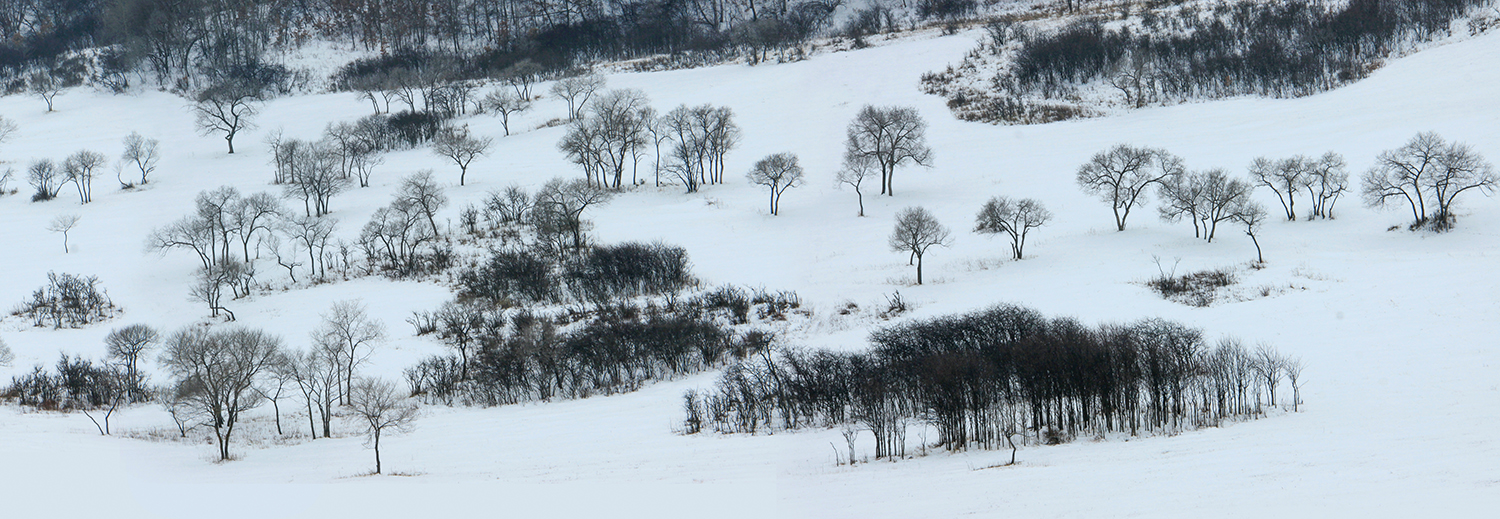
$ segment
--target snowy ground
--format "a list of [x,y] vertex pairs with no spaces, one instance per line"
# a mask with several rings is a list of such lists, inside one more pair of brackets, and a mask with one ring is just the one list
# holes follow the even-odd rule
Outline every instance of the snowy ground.
[[[980,34],[924,38],[781,65],[610,75],[609,86],[643,89],[659,110],[705,102],[731,106],[746,138],[729,157],[728,184],[685,196],[677,187],[639,189],[592,214],[600,241],[660,240],[685,246],[706,281],[796,290],[814,310],[813,325],[794,340],[815,347],[860,348],[874,317],[839,318],[833,309],[851,300],[869,311],[897,289],[926,317],[1011,301],[1092,323],[1159,316],[1275,347],[1307,362],[1303,412],[1174,436],[1023,449],[1018,467],[983,469],[1007,460],[1009,452],[941,453],[896,463],[835,467],[836,430],[762,436],[676,436],[681,390],[711,383],[711,373],[615,397],[490,409],[428,408],[416,431],[383,441],[386,469],[406,476],[362,477],[373,461],[357,435],[284,446],[244,446],[237,462],[213,464],[212,446],[99,436],[85,417],[0,409],[0,509],[6,517],[429,516],[451,513],[510,516],[921,517],[1481,516],[1499,506],[1500,355],[1494,338],[1500,314],[1500,203],[1470,196],[1457,230],[1444,236],[1387,231],[1403,214],[1366,211],[1353,195],[1339,202],[1336,221],[1269,223],[1261,239],[1270,268],[1244,276],[1242,287],[1278,287],[1276,295],[1199,309],[1160,300],[1138,283],[1181,257],[1179,272],[1244,264],[1255,256],[1250,241],[1231,229],[1210,245],[1193,238],[1189,225],[1161,223],[1149,208],[1132,215],[1128,232],[1116,233],[1107,206],[1077,191],[1072,172],[1093,153],[1119,142],[1167,148],[1196,168],[1242,169],[1259,155],[1343,153],[1356,177],[1379,153],[1429,129],[1500,160],[1499,35],[1483,36],[1395,60],[1363,83],[1295,101],[1243,99],[1144,110],[1107,118],[1030,127],[999,127],[955,121],[937,97],[918,93],[917,77],[960,59]],[[0,307],[22,302],[50,270],[97,275],[124,313],[120,320],[81,330],[43,331],[4,320],[0,335],[18,354],[0,381],[65,352],[99,357],[109,328],[139,321],[167,330],[203,320],[206,312],[186,297],[194,257],[143,253],[145,234],[188,213],[197,191],[232,184],[245,193],[273,189],[264,135],[281,126],[290,137],[314,138],[327,122],[363,116],[369,104],[342,93],[273,101],[229,156],[219,138],[196,136],[183,100],[159,92],[122,97],[77,90],[59,96],[54,114],[35,98],[0,97],[0,112],[20,123],[20,134],[0,149],[0,157],[22,170],[31,158],[60,158],[82,147],[117,154],[121,137],[133,130],[163,140],[165,158],[149,187],[118,192],[107,175],[96,184],[95,202],[80,207],[69,188],[55,201],[33,205],[23,193],[2,198]],[[472,165],[467,187],[456,186],[457,171],[423,149],[393,154],[376,170],[375,185],[333,199],[340,237],[350,240],[405,173],[431,167],[449,184],[450,216],[491,189],[579,175],[554,148],[563,128],[535,129],[565,109],[548,98],[501,139],[500,121],[483,115],[465,120],[476,133],[497,137],[496,152]],[[361,297],[392,333],[369,370],[388,377],[442,346],[411,334],[403,319],[448,297],[443,286],[364,279],[270,294],[230,303],[243,325],[268,328],[300,348],[330,302]],[[916,106],[927,119],[937,166],[898,171],[895,198],[866,194],[867,218],[856,218],[854,193],[833,186],[846,123],[865,103]],[[980,203],[999,195],[1040,198],[1058,217],[1028,243],[1028,260],[1010,263],[1004,242],[967,232]],[[924,205],[955,232],[954,246],[930,252],[925,286],[909,286],[912,269],[884,244],[895,212],[908,205]],[[741,177],[755,160],[780,150],[799,153],[810,181],[784,195],[781,217],[767,214],[765,193]],[[144,406],[117,417],[114,428],[140,436],[172,425],[163,412]],[[45,224],[63,212],[82,215],[68,255]]]

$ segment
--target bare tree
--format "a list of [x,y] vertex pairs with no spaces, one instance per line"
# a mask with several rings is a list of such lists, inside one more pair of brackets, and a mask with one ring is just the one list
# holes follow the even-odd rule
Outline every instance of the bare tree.
[[347,190],[352,182],[339,171],[337,155],[332,147],[319,143],[312,144],[295,141],[288,141],[281,144],[286,155],[284,164],[288,170],[283,187],[286,196],[303,199],[305,215],[320,217],[330,212],[330,203],[332,197]]
[[248,245],[258,236],[269,234],[276,218],[284,216],[285,211],[279,199],[267,192],[259,192],[249,196],[237,199],[228,208],[229,225],[236,233],[242,246],[243,261],[247,263],[253,262]]
[[52,232],[61,233],[64,238],[65,254],[70,252],[68,244],[68,232],[77,225],[81,216],[74,214],[64,214],[56,217],[49,225],[47,229]]
[[1098,153],[1078,170],[1076,181],[1084,191],[1098,196],[1104,201],[1112,204],[1118,231],[1125,231],[1128,216],[1132,208],[1147,201],[1147,190],[1154,184],[1158,185],[1182,172],[1181,160],[1162,150],[1132,147],[1123,143],[1108,150]]
[[56,197],[62,186],[58,179],[59,172],[54,162],[49,159],[41,159],[31,163],[28,169],[28,183],[34,188],[35,192],[32,198],[33,201],[41,201],[50,200]]
[[1295,198],[1298,191],[1309,188],[1311,184],[1311,171],[1315,165],[1315,161],[1302,155],[1292,157],[1275,161],[1262,157],[1255,159],[1249,168],[1249,172],[1254,180],[1268,187],[1276,194],[1284,209],[1288,221],[1296,221]]
[[925,140],[926,124],[914,107],[877,107],[866,104],[848,126],[845,155],[846,164],[859,157],[868,157],[878,166],[882,176],[881,193],[893,196],[893,174],[898,167],[911,163],[932,167],[932,153]]
[[1014,260],[1022,260],[1025,241],[1029,231],[1046,224],[1052,217],[1052,213],[1046,209],[1040,201],[1028,198],[1016,200],[1001,196],[996,196],[987,201],[976,216],[975,232],[989,234],[1005,233],[1010,238]]
[[360,380],[352,387],[350,399],[350,408],[365,421],[367,436],[373,445],[376,461],[375,473],[381,473],[380,442],[382,435],[386,430],[407,431],[419,415],[417,406],[412,401],[399,397],[394,384],[384,380],[365,378]]
[[467,169],[471,162],[478,157],[486,155],[494,139],[488,137],[476,138],[471,136],[467,126],[459,128],[449,129],[441,131],[433,141],[432,148],[433,153],[449,159],[461,168],[460,185],[464,185]]
[[11,136],[15,135],[18,130],[18,125],[13,121],[0,115],[0,144],[7,142]]
[[1214,239],[1217,226],[1220,222],[1237,219],[1246,209],[1250,201],[1249,197],[1254,187],[1248,182],[1237,178],[1232,178],[1223,169],[1215,169],[1199,174],[1203,176],[1202,184],[1203,188],[1201,206],[1203,211],[1200,217],[1206,232],[1205,239],[1210,242]]
[[198,269],[195,283],[190,286],[190,295],[192,299],[204,303],[211,311],[213,317],[218,317],[220,312],[226,313],[228,321],[236,320],[235,314],[230,310],[222,305],[223,292],[226,287],[237,287],[243,280],[247,272],[244,264],[234,260],[228,260]]
[[1285,370],[1285,360],[1269,345],[1261,344],[1254,353],[1252,368],[1259,377],[1261,382],[1268,392],[1270,406],[1276,406],[1276,389]]
[[14,354],[8,345],[0,338],[0,367],[10,367],[14,361]]
[[338,221],[333,218],[320,218],[302,215],[281,219],[278,227],[283,234],[297,242],[308,255],[309,261],[307,265],[310,277],[322,279],[326,276],[326,265],[321,260],[328,245],[328,241]]
[[[155,139],[146,139],[137,132],[133,132],[123,140],[124,149],[122,153],[121,160],[135,165],[140,172],[141,176],[140,184],[148,184],[148,176],[156,169],[159,158],[159,141]],[[120,181],[122,185],[127,185],[124,181]]]
[[1433,198],[1435,211],[1430,220],[1434,230],[1442,231],[1451,229],[1454,219],[1453,208],[1458,197],[1467,191],[1477,190],[1489,195],[1500,181],[1491,165],[1469,145],[1455,142],[1449,145],[1440,156],[1437,170],[1427,177],[1427,187]]
[[582,117],[582,112],[591,96],[596,92],[604,88],[605,84],[605,77],[592,73],[566,78],[557,81],[550,89],[552,94],[565,100],[568,105],[568,116],[570,121]]
[[1417,135],[1400,149],[1383,151],[1377,158],[1375,165],[1363,175],[1361,193],[1366,204],[1371,207],[1385,207],[1403,200],[1409,205],[1414,220],[1410,227],[1414,229],[1427,223],[1428,217],[1427,209],[1428,195],[1424,191],[1434,170],[1440,168],[1440,157],[1446,150],[1447,146],[1442,137],[1433,132],[1424,132]]
[[1201,225],[1205,209],[1205,174],[1184,173],[1171,176],[1159,183],[1159,194],[1163,202],[1158,208],[1161,218],[1166,221],[1176,221],[1185,217],[1194,225],[1195,238],[1200,237],[1207,230]]
[[139,371],[139,366],[142,355],[160,340],[160,334],[152,327],[142,324],[135,324],[112,330],[105,338],[109,358],[113,359],[125,368],[124,376],[128,386],[133,390],[141,390],[145,387],[143,377]]
[[254,127],[253,118],[258,112],[260,103],[259,94],[253,89],[232,83],[225,83],[206,88],[197,95],[195,109],[197,127],[202,134],[207,135],[223,132],[230,154],[234,154],[233,139],[240,132]]
[[862,156],[850,157],[846,156],[843,167],[836,175],[836,183],[840,185],[850,185],[856,193],[859,205],[858,217],[865,216],[861,189],[861,185],[864,180],[874,174],[876,163],[872,158]]
[[81,203],[86,204],[92,201],[92,182],[97,170],[107,161],[106,157],[101,153],[88,150],[81,150],[69,156],[64,163],[64,175],[66,180],[73,183],[78,191]]
[[1237,211],[1235,216],[1238,221],[1245,225],[1244,233],[1250,237],[1257,250],[1257,263],[1264,264],[1264,259],[1262,251],[1258,241],[1257,234],[1266,218],[1266,212],[1263,206],[1258,203],[1252,202],[1248,202]]
[[776,153],[768,156],[757,162],[747,176],[752,183],[765,186],[770,190],[770,210],[772,215],[779,215],[779,201],[783,192],[788,189],[800,185],[804,174],[802,167],[798,163],[797,155],[790,153]]
[[281,339],[259,330],[237,328],[215,331],[189,327],[175,333],[167,340],[161,362],[179,382],[192,389],[186,396],[191,405],[205,420],[205,425],[214,429],[221,460],[231,460],[230,444],[234,430],[242,413],[259,405],[262,401],[255,389],[261,376],[273,368],[280,355]]
[[1336,202],[1348,189],[1348,175],[1344,158],[1339,154],[1329,151],[1318,159],[1309,173],[1310,177],[1307,187],[1313,206],[1310,218],[1317,217],[1333,219],[1333,208]]
[[54,99],[61,91],[63,87],[62,82],[57,80],[50,72],[44,71],[38,71],[31,74],[27,80],[27,88],[30,93],[39,97],[44,100],[47,105],[47,112],[52,112],[54,105]]
[[1283,358],[1283,371],[1294,392],[1293,399],[1293,411],[1298,413],[1300,404],[1300,392],[1302,373],[1305,366],[1303,361],[1299,358]]
[[560,179],[554,179],[547,182],[536,194],[534,204],[535,212],[542,212],[557,216],[567,231],[572,237],[572,249],[583,250],[585,222],[581,214],[589,207],[606,203],[613,198],[613,193],[582,179],[571,181],[564,181]]
[[908,252],[915,260],[917,285],[922,284],[922,261],[927,250],[934,245],[947,246],[951,241],[949,230],[938,222],[924,207],[908,207],[897,214],[895,227],[887,240],[891,250],[897,252]]
[[484,97],[482,104],[485,108],[499,115],[501,119],[505,136],[509,136],[509,116],[527,111],[532,107],[532,103],[527,99],[520,96],[520,94],[497,89],[491,92]]
[[442,233],[435,221],[435,213],[447,206],[449,200],[441,186],[438,185],[431,170],[421,170],[404,178],[398,191],[395,195],[395,203],[408,206],[424,217],[434,238],[442,238]]
[[365,308],[358,300],[335,301],[327,313],[322,314],[323,321],[319,327],[312,332],[312,339],[320,348],[333,354],[333,360],[339,364],[340,376],[345,385],[344,403],[348,403],[348,399],[355,376],[355,370],[369,355],[369,349],[377,342],[382,341],[385,337],[384,325],[379,321],[372,319],[367,315]]
[[505,68],[500,75],[507,84],[511,85],[519,98],[528,100],[532,98],[531,87],[541,76],[545,70],[530,59],[523,59],[518,62]]

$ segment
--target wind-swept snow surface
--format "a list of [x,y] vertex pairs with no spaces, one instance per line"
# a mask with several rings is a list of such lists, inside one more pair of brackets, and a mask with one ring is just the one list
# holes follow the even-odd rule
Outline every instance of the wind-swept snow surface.
[[[1151,206],[1132,215],[1127,232],[1115,232],[1108,206],[1079,192],[1073,173],[1092,154],[1119,142],[1166,148],[1195,168],[1226,167],[1239,176],[1255,157],[1340,152],[1354,177],[1419,131],[1435,131],[1500,161],[1499,34],[1482,36],[1404,57],[1349,88],[1294,100],[1241,99],[1143,110],[1115,117],[1030,127],[1001,127],[955,121],[938,97],[918,93],[917,77],[956,60],[975,45],[971,35],[923,38],[781,65],[609,75],[610,88],[642,88],[658,110],[707,103],[732,107],[745,139],[728,157],[727,183],[687,196],[677,187],[651,188],[651,158],[640,163],[641,187],[592,213],[598,241],[659,240],[686,247],[705,281],[794,290],[814,309],[811,323],[787,339],[804,346],[855,349],[878,321],[869,310],[897,290],[926,318],[1009,301],[1093,323],[1160,316],[1255,343],[1264,341],[1306,362],[1302,412],[1166,437],[1096,440],[1022,449],[1018,466],[999,468],[1010,452],[937,453],[900,462],[834,466],[834,451],[846,448],[837,430],[753,436],[677,435],[682,390],[712,384],[713,374],[651,386],[630,395],[488,409],[427,407],[414,432],[382,439],[386,476],[366,476],[374,461],[349,423],[342,438],[237,447],[239,461],[212,463],[212,446],[128,438],[174,426],[153,407],[132,408],[115,417],[116,437],[100,437],[85,417],[0,408],[0,517],[529,517],[1325,517],[1484,516],[1500,508],[1500,262],[1500,203],[1481,196],[1467,197],[1455,231],[1439,235],[1385,230],[1404,216],[1365,210],[1353,194],[1340,200],[1332,221],[1269,222],[1259,236],[1269,267],[1243,275],[1236,300],[1196,309],[1161,300],[1139,283],[1180,260],[1178,272],[1241,265],[1255,258],[1252,243],[1231,228],[1210,245],[1193,238],[1189,225],[1159,222]],[[32,157],[59,159],[83,147],[117,155],[120,139],[133,130],[163,141],[162,165],[144,189],[119,192],[108,174],[97,181],[94,203],[79,207],[67,187],[57,201],[30,203],[26,192],[1,198],[0,305],[20,303],[53,271],[97,275],[124,316],[83,330],[48,331],[6,319],[0,332],[18,358],[0,376],[20,374],[63,353],[100,357],[108,329],[140,321],[168,331],[206,319],[207,310],[187,297],[195,262],[190,253],[151,254],[142,251],[147,232],[187,214],[198,191],[231,184],[244,193],[274,189],[264,135],[280,126],[288,137],[315,138],[325,124],[366,115],[370,105],[344,93],[273,100],[229,156],[219,138],[196,136],[184,100],[161,93],[113,96],[74,89],[58,97],[55,114],[30,97],[0,97],[0,110],[22,128],[0,155],[20,171]],[[445,217],[494,189],[580,175],[555,148],[563,127],[537,128],[566,109],[550,97],[512,123],[513,136],[503,138],[499,120],[483,114],[458,121],[497,141],[490,156],[475,161],[462,188],[456,170],[424,149],[389,154],[371,186],[333,198],[338,237],[349,241],[407,173],[432,167],[454,200]],[[442,346],[412,334],[404,319],[449,297],[441,285],[364,278],[228,301],[243,325],[266,328],[300,348],[332,301],[360,298],[392,334],[371,359],[369,373],[390,377]],[[865,193],[866,218],[856,218],[855,194],[834,188],[847,123],[864,104],[916,106],[926,119],[936,166],[897,170],[894,198]],[[1028,260],[1013,262],[1003,241],[968,232],[981,203],[993,195],[1039,198],[1057,217],[1028,240]],[[885,244],[897,210],[922,205],[956,232],[953,246],[929,251],[923,286],[908,286],[913,269]],[[784,194],[780,217],[767,214],[764,190],[742,179],[755,160],[784,150],[799,154],[809,182]],[[67,253],[45,224],[62,213],[81,214]],[[848,300],[866,309],[848,318],[833,311]],[[866,457],[874,447],[864,431],[856,448]],[[284,284],[273,264],[264,276]]]

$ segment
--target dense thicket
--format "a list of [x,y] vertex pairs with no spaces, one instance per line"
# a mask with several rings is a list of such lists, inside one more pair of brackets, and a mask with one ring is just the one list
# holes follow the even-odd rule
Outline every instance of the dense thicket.
[[[1296,97],[1327,90],[1365,77],[1387,57],[1420,42],[1448,34],[1451,21],[1474,8],[1490,4],[1489,0],[1435,0],[1413,1],[1361,0],[1330,3],[1295,0],[1280,2],[1238,2],[1203,10],[1190,6],[1168,11],[1147,11],[1136,25],[1106,25],[1087,19],[1054,31],[1033,31],[1017,23],[999,22],[990,27],[992,39],[983,46],[998,54],[1015,45],[1012,64],[988,82],[994,91],[982,96],[950,95],[950,103],[962,117],[1000,122],[1039,122],[1078,115],[1090,110],[1069,101],[1083,85],[1100,84],[1119,95],[1124,105],[1137,107],[1164,102],[1245,95]],[[928,76],[929,90],[942,91],[943,74]]]
[[868,353],[788,350],[739,362],[727,368],[714,390],[686,394],[686,432],[708,427],[721,432],[754,432],[760,429],[842,425],[866,427],[876,436],[876,457],[904,455],[907,424],[926,421],[939,432],[936,444],[951,449],[998,447],[1009,441],[1060,442],[1082,435],[1170,433],[1261,414],[1265,405],[1275,405],[1275,388],[1294,364],[1265,347],[1252,353],[1230,338],[1210,348],[1200,330],[1160,319],[1147,319],[1128,325],[1087,326],[1071,318],[1047,318],[1032,309],[1005,305],[968,314],[909,322],[873,332]]
[[502,309],[481,305],[451,303],[431,316],[419,316],[413,320],[431,322],[430,330],[456,353],[431,357],[405,371],[413,395],[433,404],[499,405],[556,398],[578,398],[636,390],[646,383],[698,372],[759,352],[768,345],[768,337],[758,332],[736,333],[729,323],[743,323],[749,308],[754,304],[743,291],[724,289],[662,306],[623,303],[587,314],[543,315],[527,309]]
[[128,86],[132,70],[148,71],[160,85],[189,90],[228,75],[259,79],[280,89],[304,80],[277,62],[270,50],[293,48],[316,38],[383,53],[384,57],[350,67],[340,77],[350,79],[424,70],[434,56],[456,57],[452,80],[497,76],[523,61],[547,71],[563,70],[580,60],[692,53],[718,57],[743,53],[755,60],[800,44],[827,25],[837,1],[825,0],[738,3],[725,0],[540,1],[474,0],[356,2],[337,0],[19,0],[0,4],[0,76],[13,78],[32,69],[53,69],[73,52],[106,45],[110,48],[98,56],[95,78],[115,88]]

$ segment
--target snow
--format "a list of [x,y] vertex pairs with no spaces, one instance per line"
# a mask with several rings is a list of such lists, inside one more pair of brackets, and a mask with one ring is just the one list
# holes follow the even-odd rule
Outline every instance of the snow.
[[[1018,466],[999,468],[1010,452],[937,453],[894,463],[834,466],[832,448],[845,448],[837,430],[753,436],[676,435],[682,390],[712,384],[713,374],[657,384],[630,395],[487,409],[427,407],[414,432],[384,438],[385,476],[364,476],[374,461],[349,423],[341,437],[282,446],[240,445],[237,462],[215,463],[209,445],[100,436],[85,417],[0,408],[0,504],[13,517],[303,517],[472,515],[678,517],[949,517],[962,515],[1044,517],[1477,516],[1500,506],[1500,481],[1491,465],[1500,457],[1500,352],[1494,348],[1500,295],[1500,204],[1480,195],[1467,198],[1456,231],[1441,235],[1386,231],[1403,213],[1367,211],[1353,195],[1340,201],[1333,221],[1269,222],[1260,239],[1270,266],[1244,275],[1241,287],[1292,286],[1286,292],[1198,309],[1163,301],[1138,283],[1180,259],[1179,272],[1242,265],[1255,257],[1253,245],[1232,228],[1209,245],[1193,238],[1189,225],[1158,222],[1151,207],[1136,210],[1126,232],[1114,232],[1108,206],[1078,191],[1072,174],[1091,154],[1120,142],[1164,148],[1185,158],[1189,167],[1241,170],[1255,157],[1342,152],[1356,177],[1381,150],[1397,147],[1419,131],[1435,131],[1500,159],[1500,108],[1489,85],[1500,84],[1500,35],[1483,35],[1392,61],[1365,81],[1326,94],[1291,100],[1240,99],[1147,109],[1104,118],[1025,127],[1001,127],[955,121],[939,97],[919,94],[917,77],[959,60],[982,34],[934,35],[792,63],[609,75],[610,88],[642,88],[663,113],[680,103],[732,106],[745,139],[729,156],[727,183],[686,196],[676,187],[637,189],[590,213],[600,241],[661,240],[686,247],[706,282],[796,290],[813,310],[812,324],[790,338],[809,347],[860,349],[884,298],[899,290],[923,318],[1012,301],[1092,323],[1160,316],[1299,356],[1307,364],[1303,411],[1168,437],[1089,441],[1020,450]],[[53,271],[97,275],[125,315],[81,330],[42,331],[10,318],[0,323],[0,336],[18,356],[0,379],[55,360],[59,352],[99,357],[109,328],[140,321],[168,331],[205,320],[207,312],[186,297],[195,261],[189,253],[144,253],[145,234],[187,214],[198,191],[231,184],[244,193],[273,189],[264,136],[279,126],[290,137],[315,138],[326,123],[363,117],[370,105],[346,93],[276,99],[227,156],[221,138],[197,135],[183,99],[156,92],[119,96],[74,89],[59,96],[54,114],[34,97],[0,97],[0,112],[20,123],[19,135],[0,147],[0,158],[22,171],[31,158],[60,158],[83,147],[116,155],[121,137],[133,130],[163,141],[162,167],[144,189],[118,191],[107,174],[96,183],[95,202],[80,207],[68,187],[57,201],[31,204],[27,192],[0,198],[2,231],[0,304],[19,303]],[[449,218],[490,190],[580,175],[555,148],[563,128],[537,128],[566,109],[550,97],[512,122],[512,137],[489,115],[464,119],[476,134],[496,136],[496,149],[470,167],[469,186],[456,186],[457,168],[422,149],[389,154],[371,186],[332,199],[339,237],[349,241],[405,174],[430,167],[448,184]],[[229,304],[243,325],[269,329],[299,348],[332,301],[360,298],[391,333],[371,359],[369,373],[391,377],[441,345],[412,335],[405,317],[437,306],[450,295],[441,285],[368,278],[262,294]],[[834,187],[846,122],[866,104],[916,106],[927,120],[937,165],[897,171],[894,197],[865,195],[867,218],[856,218],[854,193]],[[1026,261],[1011,262],[1004,242],[968,232],[974,213],[988,196],[1040,198],[1057,217],[1028,241]],[[929,252],[924,286],[911,286],[912,269],[884,244],[896,210],[924,205],[955,232],[953,246]],[[766,192],[741,177],[756,159],[784,150],[799,154],[810,181],[785,193],[780,217],[767,214]],[[174,427],[163,411],[141,406],[115,416],[114,430],[144,433]],[[45,224],[63,212],[82,215],[67,255]],[[850,318],[834,309],[852,300],[864,310]],[[272,280],[283,274],[269,263],[260,269]],[[866,432],[858,452],[870,455]]]

